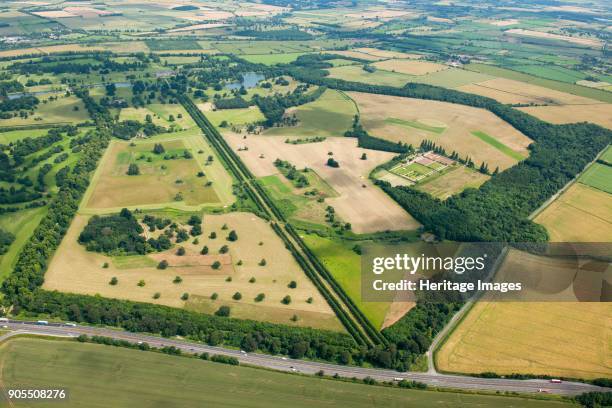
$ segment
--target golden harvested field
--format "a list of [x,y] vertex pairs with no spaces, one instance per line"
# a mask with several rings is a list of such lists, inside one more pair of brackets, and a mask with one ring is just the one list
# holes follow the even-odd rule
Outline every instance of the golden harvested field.
[[105,49],[101,46],[89,46],[78,44],[66,44],[64,45],[57,45],[41,47],[31,48],[11,49],[13,50],[0,51],[0,57],[14,57],[26,55],[38,55],[58,53],[74,51],[83,51],[87,50],[94,51],[101,51]]
[[416,187],[418,190],[426,192],[436,197],[444,200],[452,195],[460,192],[467,188],[477,188],[490,178],[490,177],[479,172],[468,168],[464,166],[456,166],[453,170]]
[[607,128],[612,129],[612,104],[605,104],[601,103],[581,107],[571,106],[545,106],[518,108],[521,110],[548,122],[558,124],[582,122],[585,121],[594,123]]
[[[569,105],[585,105],[602,104],[599,101],[526,83],[518,81],[502,78],[496,78],[485,81],[461,86],[455,89],[465,92],[477,94],[495,99],[502,103],[517,104],[527,104],[531,103],[538,104]],[[570,108],[579,112],[591,110],[591,106],[580,109]]]
[[[285,248],[282,242],[266,222],[250,213],[230,213],[221,215],[203,215],[202,233],[198,245],[188,242],[180,243],[186,250],[185,257],[175,256],[176,247],[165,252],[139,256],[112,258],[102,254],[87,251],[77,241],[78,236],[86,224],[89,217],[81,215],[76,217],[50,264],[45,276],[44,289],[93,295],[159,304],[213,314],[221,305],[228,305],[232,310],[231,315],[235,317],[338,330],[343,329],[328,305]],[[170,262],[166,270],[158,270],[155,265],[163,258]],[[226,237],[230,230],[235,230],[239,239],[234,242],[227,241]],[[218,255],[221,245],[229,245],[229,255]],[[210,265],[217,259],[222,263],[220,270],[213,270]],[[293,301],[288,305],[281,304],[281,299],[289,294]],[[209,255],[199,255],[200,250],[205,245],[209,247]],[[265,293],[265,299],[259,303],[253,299],[260,293]],[[238,301],[231,299],[236,292],[242,293],[242,299]],[[112,277],[117,277],[119,283],[114,286],[109,284]],[[294,290],[287,286],[292,280],[298,284]],[[183,293],[190,294],[187,302],[180,299]],[[208,237],[213,230],[218,234],[216,240]],[[176,275],[183,279],[181,283],[172,283]],[[267,262],[265,266],[257,265],[263,257]],[[297,323],[290,320],[293,314],[298,316]],[[136,285],[141,280],[145,281],[144,288]],[[210,299],[213,293],[219,294],[216,300]],[[155,293],[160,293],[159,299],[152,299]],[[305,301],[310,297],[314,298],[312,304]],[[102,268],[105,262],[109,263],[109,268]],[[241,259],[243,265],[236,265]],[[229,282],[225,280],[229,277],[233,279]],[[255,282],[250,283],[251,278],[255,278]],[[228,230],[222,229],[225,223]]]
[[[422,140],[431,140],[449,152],[456,151],[463,157],[468,156],[478,165],[483,162],[487,162],[489,167],[493,169],[497,166],[502,170],[515,164],[516,160],[490,144],[473,135],[472,132],[483,132],[500,142],[508,148],[524,156],[528,155],[527,146],[531,143],[530,139],[493,114],[485,110],[451,103],[390,96],[350,92],[349,96],[359,105],[363,127],[374,136],[393,141],[400,141],[418,146]],[[442,130],[440,132],[431,131],[434,129]]]
[[[127,142],[113,141],[107,150],[88,190],[83,200],[83,208],[93,211],[116,211],[123,207],[156,208],[168,206],[180,209],[192,210],[200,208],[204,205],[221,205],[231,203],[234,199],[231,193],[231,178],[216,158],[211,164],[206,164],[207,157],[212,154],[212,149],[205,144],[201,136],[174,136],[170,134],[139,142],[133,147]],[[155,143],[162,143],[167,153],[181,155],[179,159],[163,160],[164,154],[158,155],[151,153]],[[125,175],[130,163],[137,163],[141,174],[134,176]],[[194,158],[186,159],[181,156],[186,149]],[[197,177],[198,171],[203,171],[207,177]],[[182,195],[182,200],[177,200],[177,194]],[[206,186],[208,180],[212,181],[212,185]],[[149,156],[153,161],[148,161]],[[144,155],[144,159],[139,158]]]
[[540,38],[563,41],[581,45],[593,48],[600,48],[602,45],[601,39],[593,38],[573,37],[569,36],[537,31],[521,29],[512,29],[505,31],[505,33],[514,35],[531,37]]
[[611,377],[612,373],[612,357],[610,342],[612,334],[612,303],[530,302],[498,302],[480,301],[473,308],[436,354],[436,366],[443,371],[473,373],[492,371],[499,374],[522,373],[583,378]]
[[391,59],[374,63],[373,66],[379,69],[413,75],[424,75],[429,73],[441,71],[448,68],[448,67],[442,64],[424,61],[420,61],[401,59]]
[[536,217],[534,221],[546,227],[550,236],[550,241],[555,242],[612,242],[612,195],[580,183],[575,183],[558,198]]
[[[492,371],[499,373],[525,373],[582,378],[611,377],[612,373],[612,357],[610,340],[612,336],[612,303],[542,302],[490,302],[484,301],[476,304],[447,340],[436,354],[436,364],[440,370],[469,373]],[[576,182],[534,219],[548,229],[551,242],[612,242],[612,202],[610,195]],[[549,268],[552,262],[542,262],[537,256],[520,254],[521,258],[512,257],[512,252],[507,256],[510,262],[538,265],[540,270]]]
[[77,17],[78,15],[62,10],[56,10],[52,11],[43,11],[35,12],[31,13],[34,14],[40,17],[51,19],[58,18],[62,18]]
[[[326,203],[334,208],[341,219],[352,224],[353,231],[357,233],[365,233],[388,230],[414,230],[420,224],[415,220],[387,195],[373,184],[367,177],[372,168],[391,159],[395,154],[358,148],[356,139],[346,138],[329,138],[322,142],[293,145],[285,142],[285,137],[257,136],[248,136],[245,141],[240,134],[226,133],[225,137],[236,152],[241,146],[249,149],[237,152],[257,177],[262,177],[279,173],[273,163],[276,158],[289,161],[298,168],[308,167],[312,169],[339,194],[339,197],[326,199]],[[333,152],[333,156],[340,164],[340,168],[332,168],[326,165],[329,152]],[[364,151],[367,155],[368,160],[359,160]]]

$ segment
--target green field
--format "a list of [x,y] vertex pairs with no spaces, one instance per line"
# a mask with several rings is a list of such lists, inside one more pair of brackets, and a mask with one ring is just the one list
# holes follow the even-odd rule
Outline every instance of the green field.
[[40,136],[47,134],[48,129],[31,129],[29,130],[16,130],[8,132],[0,132],[0,144],[9,144],[28,137],[34,138]]
[[374,85],[384,85],[398,87],[404,86],[405,84],[414,80],[415,76],[392,72],[391,71],[377,70],[372,73],[363,70],[362,65],[348,65],[331,68],[327,70],[330,72],[330,77],[342,79],[348,81],[362,82]]
[[373,325],[377,328],[381,328],[390,305],[389,303],[379,302],[361,302],[361,263],[360,256],[355,253],[352,249],[354,244],[346,243],[312,234],[302,236],[305,243],[323,263],[341,286]]
[[612,164],[612,146],[609,146],[602,155],[601,154],[600,160],[604,161],[604,162]]
[[434,133],[439,134],[443,133],[446,129],[446,127],[436,127],[425,124],[415,120],[406,120],[395,118],[385,118],[385,122],[392,124],[423,130]]
[[525,157],[519,153],[513,150],[493,137],[481,131],[473,131],[472,134],[481,140],[502,152],[503,153],[512,158],[519,161],[525,159]]
[[412,179],[417,179],[428,174],[432,172],[432,169],[424,165],[417,163],[412,163],[406,166],[399,166],[396,168],[391,169],[391,172],[399,175],[408,177]]
[[580,178],[579,181],[582,183],[606,192],[612,194],[612,166],[598,163],[595,163],[587,169]]
[[145,42],[151,51],[158,51],[181,50],[198,50],[203,49],[198,42],[194,40],[159,40],[146,40]]
[[577,71],[549,64],[547,65],[523,65],[513,66],[512,68],[518,71],[548,79],[573,84],[578,81],[585,79],[587,75]]
[[53,101],[49,101],[45,103],[41,100],[34,113],[27,118],[16,117],[8,119],[4,119],[0,120],[0,127],[24,126],[29,125],[54,124],[74,124],[87,121],[89,117],[88,113],[80,99],[74,96],[68,96],[58,95],[58,99]]
[[438,406],[443,407],[521,407],[528,408],[573,406],[565,403],[508,397],[411,390],[371,386],[281,373],[253,368],[232,366],[194,359],[86,343],[21,338],[11,340],[0,347],[1,382],[4,388],[20,387],[26,384],[31,388],[67,388],[69,393],[68,401],[11,401],[13,407],[110,407],[117,408],[137,406],[141,408],[172,407],[295,407],[332,406],[369,407],[410,407],[414,408]]
[[230,125],[243,125],[263,121],[265,118],[257,106],[241,109],[228,109],[212,111],[205,111],[206,116],[215,126],[219,126],[224,120]]
[[292,62],[296,60],[300,56],[306,54],[302,52],[296,53],[274,54],[261,54],[247,55],[243,55],[242,58],[250,62],[255,63],[259,63],[267,65],[272,65],[281,63],[284,64]]
[[9,248],[8,252],[0,256],[0,283],[6,278],[12,270],[16,262],[20,251],[26,243],[35,229],[43,218],[47,211],[46,207],[39,208],[16,212],[17,213],[10,213],[0,216],[0,228],[15,234],[15,239]]
[[231,53],[241,55],[264,55],[268,56],[271,54],[301,53],[313,51],[313,49],[307,44],[310,42],[294,41],[228,41],[226,42],[221,42],[213,43],[213,46],[221,52],[226,53]]
[[[309,185],[300,189],[294,189],[287,180],[280,180],[285,177],[281,175],[272,175],[260,178],[259,180],[261,184],[272,198],[277,206],[284,215],[292,220],[300,222],[304,222],[316,228],[325,228],[325,210],[327,204],[317,201],[317,197],[335,197],[339,195],[320,177],[313,170],[306,173],[303,173],[309,182]],[[304,192],[316,190],[318,191],[318,195],[308,196],[304,195]]]
[[331,90],[327,90],[323,95],[313,102],[305,104],[295,108],[295,113],[299,121],[298,125],[294,127],[281,127],[268,129],[265,134],[270,135],[313,136],[342,136],[351,126],[354,116],[357,112],[354,102],[342,92]]

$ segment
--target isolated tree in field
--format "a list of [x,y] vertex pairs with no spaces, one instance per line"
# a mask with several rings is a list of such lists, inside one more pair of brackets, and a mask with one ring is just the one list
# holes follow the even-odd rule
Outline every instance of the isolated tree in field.
[[213,293],[211,296],[212,301],[213,300],[216,300],[218,298],[218,294],[217,293]]
[[153,148],[153,153],[158,154],[158,155],[161,154],[165,153],[165,149],[161,143],[156,143]]
[[265,296],[265,294],[263,293],[259,293],[254,299],[255,302],[260,302],[264,300]]
[[106,91],[106,95],[109,96],[114,96],[116,92],[116,85],[113,83],[106,85],[105,89]]
[[307,303],[311,304],[313,303],[313,299],[314,298],[310,297],[306,300]]
[[226,245],[224,245],[219,249],[219,253],[222,254],[226,254],[229,250],[228,246]]
[[193,236],[197,236],[202,234],[202,229],[200,225],[201,224],[197,224],[193,226],[190,232],[191,235]]
[[204,246],[200,252],[203,255],[207,255],[209,252],[209,250],[207,246]]
[[112,277],[109,283],[110,285],[114,286],[118,284],[118,279],[116,277]]
[[189,294],[187,293],[183,293],[181,297],[181,300],[186,301],[189,299]]
[[175,119],[174,115],[169,115],[169,117],[168,121],[170,122],[174,122],[175,120]]
[[212,155],[209,155],[207,158],[207,162],[210,163],[212,163],[214,159]]
[[159,299],[161,296],[160,292],[156,292],[153,296],[153,299]]
[[138,284],[137,285],[137,286],[142,287],[144,287],[146,284],[144,280],[139,280]]
[[224,230],[227,230],[228,228],[227,224],[223,224],[222,228],[220,229]]
[[363,152],[360,159],[363,160],[367,160],[367,155],[364,151],[364,154]]
[[225,120],[224,120],[220,123],[219,127],[223,128],[227,128],[229,125],[227,121]]
[[230,241],[236,241],[238,238],[237,234],[233,229],[229,234],[227,238]]
[[291,296],[287,295],[281,300],[281,304],[282,303],[286,305],[289,305],[291,302]]
[[258,264],[260,266],[265,266],[267,263],[265,259],[263,257]]
[[242,296],[240,292],[236,292],[232,297],[233,299],[237,301],[242,299]]
[[220,269],[221,265],[222,264],[218,261],[215,261],[211,266],[212,268],[216,270]]
[[223,317],[229,317],[230,315],[230,308],[227,306],[221,306],[215,313],[215,315]]
[[298,286],[297,285],[296,281],[291,281],[288,285],[289,288],[294,289]]
[[152,118],[150,114],[147,114],[145,117],[145,122],[148,123],[152,123]]
[[212,239],[216,239],[217,236],[216,231],[215,233],[214,231],[210,233],[209,238]]
[[249,283],[254,283],[256,282],[256,278],[254,277],[252,277],[249,279]]
[[133,163],[129,165],[126,175],[132,176],[139,175],[140,173],[138,165],[134,163]]
[[180,229],[179,231],[178,229],[176,241],[178,243],[186,241],[190,238],[189,235],[185,229]]
[[177,250],[176,254],[179,256],[181,256],[185,255],[185,251],[186,252],[184,247],[179,247]]
[[196,215],[192,215],[188,220],[187,224],[192,226],[201,224],[202,223],[202,219],[200,216]]
[[334,159],[330,157],[329,159],[328,157],[327,163],[326,161],[327,166],[334,168],[338,168],[340,166],[338,162]]
[[182,282],[183,281],[181,277],[180,276],[176,276],[173,281],[174,284],[178,284]]
[[300,319],[299,318],[295,313],[290,319],[291,321],[296,322]]
[[163,260],[159,262],[157,266],[157,269],[163,270],[167,268],[168,266],[168,262],[165,260]]

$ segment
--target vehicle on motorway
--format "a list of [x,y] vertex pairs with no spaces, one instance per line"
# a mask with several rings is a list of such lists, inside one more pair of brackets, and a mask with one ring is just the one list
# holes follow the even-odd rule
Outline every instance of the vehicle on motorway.
[[396,377],[392,380],[399,382],[404,380],[405,379],[400,377]]
[[3,325],[2,324],[1,328],[5,329],[9,327],[7,325]]
[[72,327],[76,327],[77,325],[77,324],[72,322],[68,322],[64,324],[67,326]]
[[38,320],[36,323],[36,324],[41,325],[48,325],[49,323],[48,321],[44,320]]
[[550,382],[553,383],[562,383],[562,380],[558,379],[551,379]]
[[1,319],[0,317],[0,322],[8,322],[8,318],[2,317]]

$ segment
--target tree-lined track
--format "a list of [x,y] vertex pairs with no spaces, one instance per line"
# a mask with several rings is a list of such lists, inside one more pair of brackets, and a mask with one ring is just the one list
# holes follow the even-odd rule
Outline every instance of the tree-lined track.
[[[311,252],[290,225],[286,224],[287,220],[236,153],[232,149],[214,126],[197,107],[190,98],[179,94],[178,99],[204,133],[204,135],[225,163],[228,169],[254,203],[260,213],[272,221],[272,227],[285,244],[305,273],[312,281],[327,301],[347,330],[358,344],[372,346],[381,344],[387,346],[387,342],[382,334],[377,331],[342,289],[332,276]],[[286,233],[277,223],[285,224]]]

